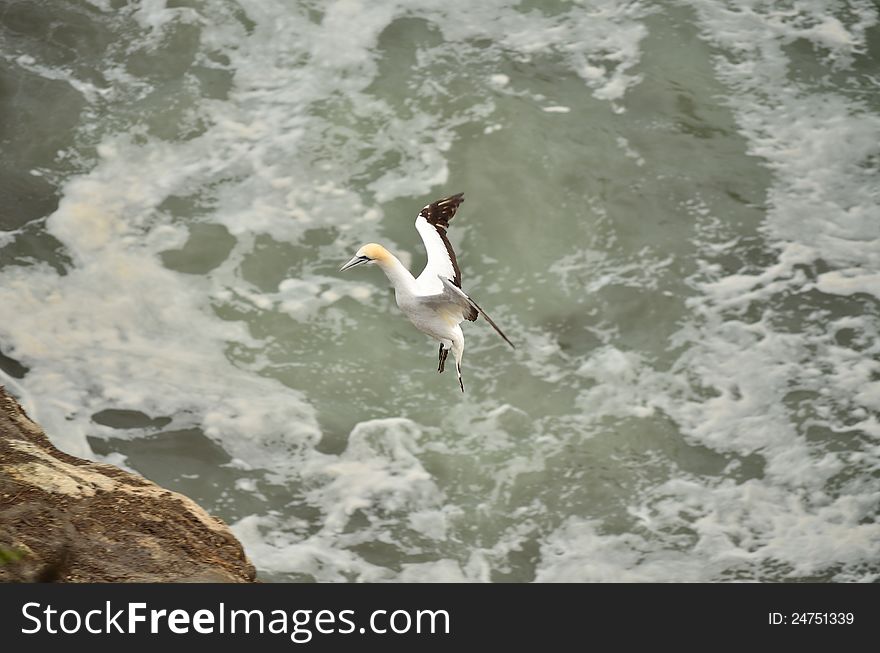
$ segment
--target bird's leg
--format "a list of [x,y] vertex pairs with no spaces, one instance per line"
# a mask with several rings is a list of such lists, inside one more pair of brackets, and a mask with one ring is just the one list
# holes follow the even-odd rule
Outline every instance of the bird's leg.
[[441,373],[444,371],[445,361],[448,355],[449,350],[444,348],[443,344],[441,342],[439,352],[439,361],[438,372]]
[[459,383],[462,393],[464,393],[464,387],[461,372],[461,366],[464,348],[464,341],[460,329],[457,329],[457,333],[453,334],[454,336],[451,349],[455,359],[458,378]]

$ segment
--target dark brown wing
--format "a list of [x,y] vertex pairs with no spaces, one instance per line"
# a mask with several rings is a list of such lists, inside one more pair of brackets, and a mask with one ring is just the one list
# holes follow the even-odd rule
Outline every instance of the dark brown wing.
[[[454,195],[438,200],[424,207],[419,214],[419,218],[423,218],[439,237],[446,251],[446,256],[451,264],[451,274],[447,274],[456,286],[461,287],[461,275],[454,250],[447,236],[446,231],[459,206],[464,200],[462,192]],[[423,233],[423,239],[428,250],[429,266],[432,255],[432,251],[430,247],[430,241],[431,237]],[[434,255],[439,257],[435,259],[437,267],[445,265],[439,260],[440,250]],[[429,271],[431,275],[441,272],[441,267]],[[420,227],[418,218],[415,226]]]

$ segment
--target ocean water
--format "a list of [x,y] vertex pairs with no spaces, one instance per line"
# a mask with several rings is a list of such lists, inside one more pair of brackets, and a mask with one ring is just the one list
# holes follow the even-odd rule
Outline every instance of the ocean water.
[[[880,581],[880,8],[868,0],[484,0],[68,0],[0,0],[0,379],[65,452],[124,466],[192,497],[231,524],[265,581]],[[418,273],[425,256],[412,222],[423,204],[457,191],[467,197],[450,230],[466,289],[518,345],[512,351],[483,320],[465,324],[464,396],[452,371],[436,374],[436,346],[400,316],[384,275],[375,267],[337,273],[362,242],[381,241]]]

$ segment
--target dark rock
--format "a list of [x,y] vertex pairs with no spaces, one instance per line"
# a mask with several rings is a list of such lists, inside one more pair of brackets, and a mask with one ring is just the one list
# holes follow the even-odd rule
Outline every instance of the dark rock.
[[0,385],[0,581],[23,582],[253,582],[256,574],[237,539],[220,519],[211,516],[189,498],[167,490],[143,478],[113,466],[80,459],[61,452],[51,444],[39,426],[32,422],[18,403]]

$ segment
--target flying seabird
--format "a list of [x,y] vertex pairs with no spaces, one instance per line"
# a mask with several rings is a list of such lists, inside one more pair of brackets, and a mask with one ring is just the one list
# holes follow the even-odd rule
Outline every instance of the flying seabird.
[[424,207],[416,218],[415,225],[424,243],[427,254],[427,264],[416,279],[397,258],[381,245],[372,243],[362,246],[351,260],[341,267],[341,272],[363,264],[376,264],[382,269],[395,289],[396,302],[415,327],[440,342],[438,372],[442,373],[450,348],[454,355],[461,391],[465,392],[460,369],[465,342],[460,324],[464,320],[475,321],[480,313],[502,338],[514,348],[512,343],[489,316],[461,288],[461,276],[454,251],[446,233],[449,223],[464,200],[462,192],[436,201]]

